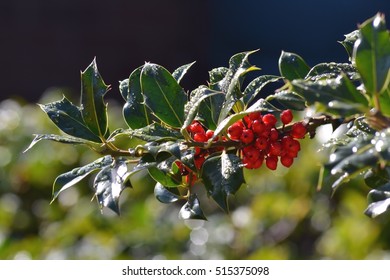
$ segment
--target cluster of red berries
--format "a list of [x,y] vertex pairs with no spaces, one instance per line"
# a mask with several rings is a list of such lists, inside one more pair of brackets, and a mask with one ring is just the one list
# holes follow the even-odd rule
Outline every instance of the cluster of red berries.
[[262,115],[258,112],[250,113],[241,120],[237,121],[228,128],[228,135],[231,140],[240,141],[244,146],[240,149],[243,163],[246,168],[253,169],[259,168],[265,162],[267,167],[274,171],[277,167],[279,157],[282,165],[289,168],[293,163],[294,159],[300,150],[300,144],[298,140],[304,137],[307,131],[305,125],[301,122],[294,123],[288,130],[284,127],[294,119],[291,110],[283,110],[280,115],[280,119],[283,124],[282,130],[278,130],[276,127],[278,120],[273,114],[268,114]]

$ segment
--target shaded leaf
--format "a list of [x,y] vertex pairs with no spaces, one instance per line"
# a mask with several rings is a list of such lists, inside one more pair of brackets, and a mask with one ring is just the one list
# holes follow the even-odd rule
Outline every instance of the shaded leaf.
[[279,64],[278,62],[280,74],[285,78],[291,81],[297,79],[304,79],[310,70],[310,68],[303,59],[303,58],[298,55],[294,53],[286,52],[282,51],[281,55],[279,59]]
[[53,185],[53,196],[52,201],[56,199],[59,194],[63,191],[74,185],[80,181],[93,172],[101,169],[112,164],[114,160],[111,156],[106,156],[97,160],[82,167],[76,168],[66,173],[59,175],[56,179]]
[[94,184],[95,194],[99,203],[102,208],[106,207],[112,210],[119,215],[119,198],[124,188],[128,186],[126,183],[128,178],[131,174],[128,169],[128,167],[125,160],[120,159],[116,159],[113,165],[109,165],[104,167],[95,177]]
[[201,174],[201,178],[202,178],[208,193],[224,211],[228,212],[228,196],[235,194],[244,182],[243,170],[242,169],[242,164],[239,157],[233,154],[228,154],[224,152],[221,155],[210,157],[203,163]]
[[39,105],[41,109],[45,112],[55,125],[65,133],[72,136],[95,142],[101,142],[101,139],[93,132],[88,128],[83,119],[79,108],[73,104],[64,96],[63,99],[59,101],[54,102],[44,105]]
[[227,74],[229,70],[229,68],[225,67],[218,67],[220,68],[215,68],[210,71],[209,70],[209,74],[210,84],[215,84],[219,82],[224,79],[224,78]]
[[133,137],[136,137],[144,141],[149,142],[159,142],[173,140],[173,141],[184,137],[176,130],[171,129],[165,126],[163,126],[157,123],[153,123],[153,124],[138,129],[127,131],[128,134]]
[[85,124],[93,133],[101,138],[104,138],[108,132],[107,111],[107,107],[103,99],[109,88],[104,82],[99,72],[96,63],[95,58],[92,63],[81,73],[81,113]]
[[306,109],[306,102],[304,98],[297,94],[293,92],[284,90],[285,91],[280,91],[275,93],[275,94],[267,96],[266,101],[271,101],[275,100],[287,109],[298,110],[302,110]]
[[168,189],[165,187],[160,183],[156,183],[154,190],[154,194],[157,200],[158,200],[163,203],[167,203],[166,204],[175,202],[181,199],[182,199],[178,191],[177,192],[177,188],[170,188]]
[[390,176],[388,170],[388,168],[384,168],[384,169],[376,167],[369,170],[364,174],[364,180],[367,186],[371,187],[372,188],[376,188],[390,182]]
[[123,108],[123,115],[126,122],[129,127],[133,129],[141,128],[146,126],[152,123],[153,117],[151,113],[149,108],[145,105],[143,96],[141,88],[141,82],[140,82],[142,67],[139,67],[131,73],[129,78],[121,82],[120,86],[122,96],[125,98],[126,102]]
[[281,79],[281,77],[272,75],[264,75],[256,78],[249,83],[245,89],[243,93],[243,98],[242,98],[245,105],[248,106],[250,102],[252,102],[260,92],[267,84],[275,82]]
[[190,195],[186,204],[184,204],[179,213],[179,216],[183,219],[187,220],[188,219],[194,219],[207,220],[200,206],[200,204],[199,199],[198,199],[196,194],[192,193]]
[[354,45],[356,41],[359,37],[359,30],[356,30],[352,32],[343,36],[345,36],[345,38],[343,41],[339,41],[344,47],[347,52],[350,59],[350,60],[352,59],[353,49]]
[[180,174],[181,173],[173,173],[172,168],[172,164],[178,159],[174,157],[169,157],[169,158],[163,161],[158,162],[156,166],[149,167],[148,170],[151,177],[157,182],[162,184],[163,186],[168,187],[176,187],[182,184],[182,178]]
[[361,76],[364,85],[367,91],[372,94],[380,93],[386,89],[390,81],[390,35],[386,27],[384,15],[378,14],[376,16],[364,22],[360,27],[359,39],[355,43],[353,55],[353,60]]
[[193,64],[195,64],[195,62],[191,62],[193,63],[186,64],[181,66],[175,70],[172,74],[172,75],[177,82],[180,83],[181,79],[182,79]]
[[184,106],[187,101],[187,97],[184,91],[172,75],[163,67],[155,64],[146,63],[142,69],[141,74],[141,87],[145,103],[150,109],[155,116],[168,125],[172,127],[179,128],[184,124]]
[[359,74],[358,74],[356,69],[352,64],[348,63],[336,63],[332,62],[330,63],[321,63],[314,66],[309,72],[306,76],[305,79],[307,79],[311,81],[316,81],[322,79],[329,79],[336,78],[340,75],[344,73],[350,80],[356,80],[360,78]]
[[365,214],[372,218],[376,218],[375,217],[384,213],[390,210],[390,184],[385,184],[377,189],[371,190],[368,195],[368,198],[369,204],[366,210],[365,209]]

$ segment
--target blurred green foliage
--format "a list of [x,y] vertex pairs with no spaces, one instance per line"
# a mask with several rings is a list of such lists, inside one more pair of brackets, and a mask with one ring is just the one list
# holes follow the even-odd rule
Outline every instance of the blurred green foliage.
[[[264,168],[252,171],[245,170],[249,183],[230,199],[231,212],[228,216],[211,200],[203,206],[209,221],[184,221],[176,217],[181,205],[167,205],[159,203],[153,195],[153,184],[142,174],[132,178],[134,189],[126,189],[121,197],[121,217],[105,209],[101,215],[97,201],[92,200],[89,180],[78,183],[76,187],[66,190],[51,204],[52,183],[57,175],[94,160],[97,156],[87,148],[50,143],[23,153],[31,141],[33,133],[49,132],[58,133],[44,113],[34,104],[28,104],[15,100],[3,100],[0,104],[0,259],[385,259],[390,258],[390,216],[385,214],[373,220],[363,214],[368,190],[361,180],[355,179],[339,189],[332,197],[330,190],[317,191],[316,186],[323,155],[318,150],[321,146],[322,136],[315,140],[305,139],[302,144],[302,152],[292,168],[288,169],[281,166],[275,173]],[[121,127],[120,103],[116,106],[115,101],[109,101],[111,122],[115,122],[115,127]],[[41,103],[58,99],[60,93],[52,91],[42,97]],[[329,136],[329,130],[321,134]]]

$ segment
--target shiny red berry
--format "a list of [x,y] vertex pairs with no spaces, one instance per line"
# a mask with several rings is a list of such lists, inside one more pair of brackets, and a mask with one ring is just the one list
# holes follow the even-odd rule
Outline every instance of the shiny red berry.
[[267,127],[263,122],[262,120],[254,120],[251,127],[254,133],[258,134],[256,135],[261,135],[267,128]]
[[286,167],[290,167],[293,163],[294,159],[292,157],[286,156],[281,156],[280,160],[282,165]]
[[276,170],[277,167],[278,157],[274,156],[270,156],[266,158],[266,166],[271,170]]
[[197,121],[195,121],[189,126],[188,130],[192,133],[194,134],[197,133],[205,133],[204,129],[201,124]]
[[268,146],[268,139],[265,137],[260,137],[256,139],[255,144],[256,148],[260,150],[266,150]]
[[199,142],[207,142],[208,139],[205,133],[204,132],[202,133],[195,133],[193,137],[194,141]]
[[239,123],[235,123],[228,127],[228,132],[230,139],[235,140],[239,140],[242,134],[244,129],[243,128]]
[[251,145],[244,148],[243,147],[243,151],[244,155],[253,161],[254,161],[260,158],[260,152],[255,146]]
[[250,129],[244,129],[241,135],[240,139],[242,143],[247,144],[251,143],[254,139],[254,134],[252,130]]
[[251,113],[248,115],[250,119],[254,121],[255,120],[256,120],[260,119],[261,115],[261,113],[259,112],[254,112],[252,113]]
[[298,122],[294,124],[293,125],[291,129],[290,134],[293,138],[300,139],[304,137],[307,132],[307,130],[305,126],[302,122]]
[[272,156],[280,156],[282,153],[282,146],[281,142],[277,141],[278,142],[271,142],[269,149],[269,154]]
[[214,134],[214,131],[212,130],[207,130],[205,134],[206,134],[207,139],[209,139],[213,138]]
[[288,124],[292,121],[293,117],[293,115],[291,111],[291,110],[287,109],[289,110],[285,110],[281,112],[280,117],[281,120],[284,125]]
[[277,121],[276,117],[274,115],[270,114],[265,114],[267,115],[264,115],[262,119],[265,124],[270,127],[274,127],[276,125]]

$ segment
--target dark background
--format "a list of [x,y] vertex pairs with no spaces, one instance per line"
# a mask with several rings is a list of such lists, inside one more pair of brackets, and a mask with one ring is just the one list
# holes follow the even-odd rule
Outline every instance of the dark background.
[[183,86],[188,90],[206,82],[208,75],[207,71],[214,67],[225,66],[231,55],[238,52],[260,48],[262,50],[252,57],[252,62],[263,69],[264,74],[277,74],[277,60],[282,50],[298,53],[311,65],[325,61],[346,61],[345,49],[336,41],[344,39],[343,35],[356,29],[357,25],[378,12],[384,12],[390,19],[390,0],[370,0],[284,1],[182,0],[148,0],[138,1],[122,0],[104,1],[14,0],[0,2],[0,100],[10,97],[20,96],[28,101],[36,102],[47,88],[58,87],[68,89],[77,97],[80,86],[80,71],[86,68],[96,55],[99,69],[107,84],[112,84],[113,90],[109,95],[117,96],[117,82],[127,77],[134,68],[148,61],[160,64],[172,71],[178,66],[194,61],[198,61],[183,82]]

